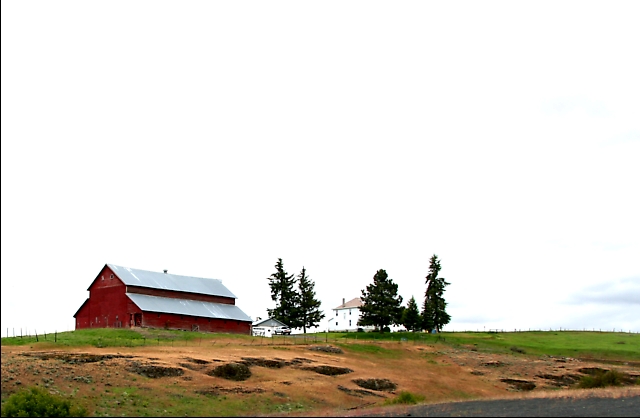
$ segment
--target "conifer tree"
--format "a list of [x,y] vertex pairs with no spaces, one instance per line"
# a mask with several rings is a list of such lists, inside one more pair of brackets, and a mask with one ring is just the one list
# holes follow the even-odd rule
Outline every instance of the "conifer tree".
[[423,320],[423,327],[429,331],[434,329],[439,333],[443,326],[449,323],[451,319],[450,315],[446,311],[447,304],[443,296],[446,286],[450,284],[443,277],[438,277],[441,267],[438,257],[434,254],[430,260],[429,273],[426,277],[426,281],[427,289],[425,293],[425,297],[422,314]]
[[381,269],[376,272],[373,279],[373,283],[367,286],[365,290],[362,290],[362,305],[360,308],[361,316],[357,324],[362,326],[373,325],[382,332],[385,327],[394,324],[400,324],[403,309],[402,304],[402,297],[397,294],[398,286],[388,276],[385,270]]
[[302,327],[305,334],[308,327],[316,327],[321,320],[325,317],[324,313],[320,311],[321,302],[317,300],[314,288],[315,284],[306,273],[306,269],[303,267],[298,277],[298,299],[296,328]]
[[403,312],[402,319],[402,323],[407,330],[414,331],[420,331],[422,327],[422,318],[416,302],[415,298],[412,296]]
[[276,308],[267,310],[270,317],[278,320],[290,326],[295,328],[297,324],[297,312],[296,308],[298,303],[298,297],[294,287],[296,281],[293,275],[288,275],[284,269],[282,260],[280,257],[275,266],[277,271],[268,278],[271,292],[271,298],[276,304]]

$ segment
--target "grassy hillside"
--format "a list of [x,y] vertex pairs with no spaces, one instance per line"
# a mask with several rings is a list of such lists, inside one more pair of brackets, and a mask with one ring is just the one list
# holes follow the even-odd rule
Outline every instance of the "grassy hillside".
[[[508,353],[514,349],[520,349],[531,355],[546,355],[613,360],[640,360],[640,334],[581,331],[533,331],[529,332],[489,333],[452,333],[444,332],[438,335],[419,333],[326,333],[265,338],[242,335],[231,336],[242,343],[258,345],[299,345],[315,343],[348,344],[367,341],[394,342],[400,344],[436,344],[453,347],[472,346],[479,351]],[[230,338],[230,334],[218,334],[164,330],[145,329],[141,330],[117,329],[87,329],[82,330],[51,334],[35,336],[2,338],[1,345],[47,345],[51,344],[69,347],[122,347],[165,346],[184,347],[201,345],[203,340],[209,341],[218,338]]]
[[484,332],[472,333],[443,333],[436,335],[405,333],[397,333],[378,335],[371,333],[356,333],[336,335],[337,339],[352,340],[391,340],[406,343],[413,343],[440,344],[452,346],[473,346],[476,350],[491,352],[507,352],[520,349],[529,354],[538,355],[546,355],[614,360],[640,360],[640,334],[603,332],[577,331],[533,331],[527,332],[489,333]]
[[[536,390],[557,390],[556,382],[544,376],[561,373],[558,378],[570,377],[583,368],[603,367],[601,363],[551,358],[559,356],[624,362],[627,370],[640,377],[640,334],[586,332],[460,333],[444,333],[437,335],[402,333],[385,334],[363,333],[331,333],[265,338],[237,335],[142,329],[90,329],[29,337],[2,338],[2,403],[12,394],[24,388],[38,386],[83,406],[94,416],[217,416],[298,413],[317,415],[363,407],[391,405],[409,399],[440,402],[508,396],[514,393],[513,382],[522,383],[523,379],[535,384]],[[210,374],[218,365],[261,359],[266,363],[250,364],[251,378],[241,382],[225,380]],[[355,381],[370,378],[387,379],[397,384],[397,392],[368,392]],[[343,375],[323,375],[312,371],[314,366],[347,368],[352,371]],[[180,373],[159,377],[145,375],[144,368]],[[326,346],[341,348],[341,353],[309,350]]]

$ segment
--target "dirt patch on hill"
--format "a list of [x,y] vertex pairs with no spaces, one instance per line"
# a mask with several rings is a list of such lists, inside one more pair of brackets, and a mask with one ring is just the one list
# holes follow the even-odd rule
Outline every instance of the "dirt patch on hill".
[[343,354],[344,352],[341,348],[328,345],[323,345],[325,346],[313,346],[309,347],[309,350],[314,351],[318,351],[322,352],[339,354]]
[[229,380],[238,381],[242,381],[246,380],[250,378],[252,374],[248,366],[244,364],[240,363],[229,363],[216,367],[207,373],[208,375],[218,377]]
[[54,352],[31,352],[21,353],[20,355],[28,357],[35,357],[44,360],[48,360],[52,359],[59,360],[66,363],[75,364],[101,362],[106,360],[126,358],[135,358],[131,355],[109,354],[72,353],[52,351]]
[[353,370],[345,367],[339,367],[324,365],[314,366],[301,367],[301,369],[315,372],[319,374],[330,376],[336,376],[354,372]]
[[370,379],[355,379],[351,381],[361,387],[367,389],[379,391],[392,391],[397,388],[397,384],[387,379],[379,379],[374,378]]
[[150,378],[174,377],[181,376],[185,373],[183,369],[174,367],[160,366],[152,364],[145,364],[135,361],[133,361],[126,369],[127,371],[141,375]]
[[[611,365],[577,359],[530,355],[512,352],[504,354],[482,352],[472,348],[392,342],[360,343],[382,348],[379,354],[372,350],[363,355],[361,350],[344,343],[339,352],[314,349],[307,345],[250,345],[241,341],[217,337],[215,341],[203,341],[202,346],[177,347],[157,346],[105,348],[87,347],[64,350],[56,348],[48,351],[34,345],[35,350],[30,347],[2,346],[2,399],[28,386],[39,386],[85,403],[91,415],[139,415],[143,404],[150,415],[171,415],[171,405],[183,398],[181,405],[200,405],[199,396],[216,396],[216,403],[209,402],[210,414],[217,415],[216,405],[231,401],[236,415],[300,413],[307,415],[332,415],[356,408],[379,406],[396,396],[395,391],[404,391],[423,396],[428,403],[504,397],[573,393],[578,381],[596,370],[615,370],[637,380],[640,375],[640,366],[622,363]],[[385,381],[395,384],[395,388],[383,389]],[[183,399],[194,397],[192,404]],[[363,387],[356,382],[370,382]]]
[[218,396],[222,394],[258,394],[267,392],[261,388],[241,387],[243,386],[228,388],[220,386],[214,386],[214,387],[195,390],[194,392],[200,394],[212,396]]
[[367,396],[379,397],[384,398],[384,396],[373,392],[368,390],[360,389],[352,389],[345,387],[339,384],[337,388],[341,391],[346,393],[352,396],[360,397]]

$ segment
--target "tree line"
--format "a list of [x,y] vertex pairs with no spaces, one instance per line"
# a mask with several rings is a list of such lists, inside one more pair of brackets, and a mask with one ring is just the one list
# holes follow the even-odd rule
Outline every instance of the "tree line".
[[304,266],[298,276],[290,275],[285,271],[281,257],[279,258],[275,266],[276,270],[268,279],[271,292],[271,298],[276,304],[275,309],[268,309],[268,315],[272,318],[276,319],[288,325],[292,328],[303,328],[305,334],[307,328],[316,327],[325,316],[320,310],[321,302],[316,299],[315,289],[315,284],[309,277]]
[[372,326],[381,332],[391,325],[402,325],[409,331],[435,330],[439,333],[442,327],[450,322],[451,318],[446,311],[447,304],[444,298],[445,287],[450,284],[443,278],[438,276],[442,266],[438,257],[434,254],[430,260],[429,272],[426,278],[426,290],[421,313],[414,297],[409,300],[406,307],[402,306],[403,297],[398,294],[398,286],[388,276],[387,272],[383,269],[378,270],[373,278],[373,282],[363,290],[361,299],[363,304],[360,309],[361,315],[358,325],[365,326]]
[[[439,331],[452,319],[446,311],[447,304],[444,298],[445,287],[450,284],[439,275],[441,268],[440,261],[435,253],[430,260],[429,272],[425,279],[426,289],[421,312],[414,297],[409,300],[406,307],[402,306],[403,298],[398,293],[398,285],[389,278],[387,272],[383,269],[378,270],[373,278],[373,283],[362,290],[359,326],[372,326],[381,333],[391,325],[402,325],[410,331],[433,330]],[[309,277],[304,266],[297,277],[286,272],[280,257],[275,265],[276,271],[268,278],[272,299],[276,304],[275,309],[267,309],[269,316],[289,325],[293,328],[303,328],[304,332],[309,328],[316,327],[325,316],[320,310],[321,302],[316,299],[315,284]]]

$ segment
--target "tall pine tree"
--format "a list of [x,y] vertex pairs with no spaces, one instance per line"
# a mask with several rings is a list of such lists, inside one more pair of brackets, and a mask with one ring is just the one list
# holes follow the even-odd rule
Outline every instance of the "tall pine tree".
[[293,275],[288,275],[284,269],[282,260],[280,257],[275,266],[277,271],[268,278],[271,291],[271,298],[276,304],[275,309],[268,309],[268,315],[294,328],[298,326],[297,317],[297,313],[298,295],[294,288],[296,280]]
[[360,308],[361,316],[357,324],[362,326],[373,325],[382,332],[385,327],[394,324],[400,324],[403,310],[402,303],[402,297],[397,294],[398,286],[388,276],[385,270],[379,269],[374,276],[372,284],[367,286],[365,290],[362,290],[362,305]]
[[402,319],[402,323],[407,330],[414,331],[420,331],[422,328],[422,318],[416,302],[415,298],[412,296],[403,312]]
[[435,329],[439,333],[443,326],[449,323],[451,319],[450,315],[446,311],[447,304],[443,296],[446,286],[450,284],[443,277],[438,277],[441,267],[438,257],[434,254],[430,260],[429,273],[426,277],[426,281],[427,289],[425,293],[425,297],[422,314],[423,320],[423,327],[428,331]]
[[308,327],[316,327],[321,320],[325,317],[324,313],[320,311],[321,302],[317,300],[314,288],[315,284],[308,276],[306,273],[306,269],[303,267],[298,277],[298,305],[297,307],[298,327],[302,326],[304,333],[306,333]]

